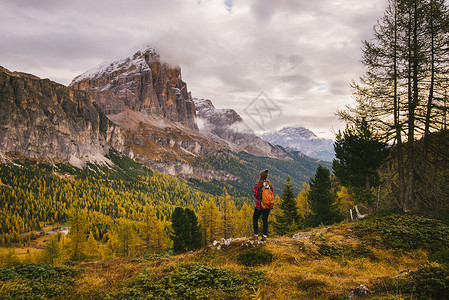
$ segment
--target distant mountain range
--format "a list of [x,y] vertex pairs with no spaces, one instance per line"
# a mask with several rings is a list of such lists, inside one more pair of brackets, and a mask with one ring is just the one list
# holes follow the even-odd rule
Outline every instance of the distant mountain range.
[[[319,153],[320,149],[307,151],[295,145],[283,144],[277,140],[263,139],[247,129],[241,117],[232,109],[216,109],[211,100],[193,98],[181,76],[181,69],[161,62],[158,50],[149,46],[134,49],[125,55],[104,63],[74,78],[68,87],[29,74],[13,72],[0,67],[0,160],[6,162],[21,157],[52,163],[66,162],[80,168],[89,163],[111,163],[106,157],[111,150],[118,151],[140,163],[164,173],[189,180],[209,181],[214,180],[218,181],[204,188],[219,191],[226,181],[233,181],[229,188],[242,190],[236,194],[246,193],[251,182],[238,183],[238,181],[255,181],[260,168],[271,168],[279,173],[276,182],[280,186],[288,175],[297,180],[298,187],[313,174],[320,161],[300,154]],[[315,139],[316,146],[321,147],[319,143],[320,139]]]
[[331,162],[335,157],[333,146],[334,141],[327,139],[317,137],[312,131],[303,127],[285,127],[280,130],[273,132],[264,133],[260,135],[263,139],[275,145],[280,145],[296,151],[299,151],[310,157]]

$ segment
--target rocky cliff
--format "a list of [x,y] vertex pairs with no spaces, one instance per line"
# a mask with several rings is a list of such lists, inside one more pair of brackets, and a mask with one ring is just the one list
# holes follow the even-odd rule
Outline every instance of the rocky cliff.
[[160,61],[160,56],[157,50],[150,46],[132,49],[129,53],[110,62],[106,62],[74,78],[70,86],[76,89],[92,92],[94,99],[107,115],[113,115],[121,113],[126,109],[141,113],[157,116],[169,121],[180,123],[190,128],[195,128],[195,111],[191,96],[187,89],[186,83],[182,81],[180,68],[170,66]]
[[12,72],[0,66],[0,152],[18,152],[27,157],[52,159],[56,158],[61,160],[98,158],[99,154],[105,154],[111,147],[119,149],[123,146],[124,141],[119,128],[113,123],[106,116],[85,92],[74,90],[46,79],[43,80],[30,74]]

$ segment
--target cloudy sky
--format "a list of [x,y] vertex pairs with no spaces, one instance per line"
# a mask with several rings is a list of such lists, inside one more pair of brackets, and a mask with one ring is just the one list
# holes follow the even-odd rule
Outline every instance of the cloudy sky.
[[[183,77],[194,97],[211,99],[217,108],[234,108],[254,130],[271,130],[293,125],[307,127],[321,137],[333,138],[332,131],[344,127],[334,115],[337,109],[342,109],[352,102],[349,87],[351,80],[362,74],[360,42],[371,37],[373,26],[382,15],[387,4],[386,0],[163,0],[64,0],[0,0],[0,65],[13,71],[27,72],[68,85],[74,77],[104,61],[110,60],[137,46],[150,43],[159,49],[163,60],[181,66]],[[251,106],[264,100],[275,113],[260,126],[252,121]]]

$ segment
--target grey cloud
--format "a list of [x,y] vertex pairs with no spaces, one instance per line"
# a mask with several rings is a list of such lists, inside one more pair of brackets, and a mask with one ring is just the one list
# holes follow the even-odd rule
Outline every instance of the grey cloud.
[[[338,106],[343,107],[351,101],[347,88],[351,79],[357,77],[360,70],[360,40],[370,35],[373,23],[382,13],[385,0],[346,0],[337,5],[331,0],[298,1],[294,0],[236,0],[232,1],[138,0],[123,1],[57,0],[0,0],[0,65],[6,65],[13,70],[29,72],[68,84],[74,76],[104,61],[112,59],[141,44],[152,43],[159,49],[163,60],[182,67],[183,76],[194,96],[213,99],[215,106],[233,108],[240,112],[244,109],[246,103],[263,91],[278,101],[284,110],[293,112],[272,126],[280,126],[283,121],[293,124],[302,120],[314,128],[320,128],[321,124],[336,122],[332,111]],[[322,131],[332,127],[326,125]]]

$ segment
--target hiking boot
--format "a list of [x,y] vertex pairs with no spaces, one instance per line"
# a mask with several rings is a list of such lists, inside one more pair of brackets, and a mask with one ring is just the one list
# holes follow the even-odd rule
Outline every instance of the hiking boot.
[[261,242],[266,242],[267,240],[267,236],[264,235],[261,240]]
[[253,235],[253,236],[248,239],[251,240],[257,241],[258,239],[258,235]]

